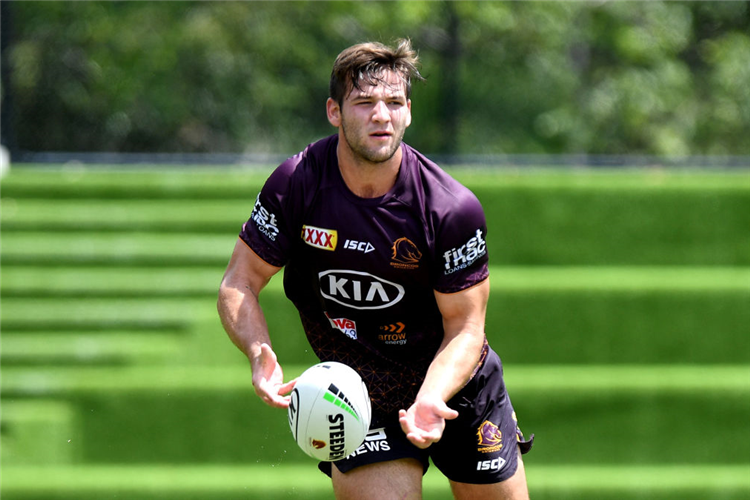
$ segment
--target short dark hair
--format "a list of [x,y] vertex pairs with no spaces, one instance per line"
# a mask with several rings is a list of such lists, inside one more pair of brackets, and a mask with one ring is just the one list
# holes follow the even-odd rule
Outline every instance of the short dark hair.
[[355,88],[361,90],[360,84],[376,85],[384,82],[383,70],[391,70],[398,74],[405,83],[407,98],[411,95],[411,79],[424,80],[418,70],[419,60],[416,51],[412,49],[410,40],[406,39],[396,40],[396,48],[390,47],[378,42],[370,42],[358,44],[350,47],[341,52],[336,59],[333,66],[329,87],[330,97],[341,105],[347,94]]

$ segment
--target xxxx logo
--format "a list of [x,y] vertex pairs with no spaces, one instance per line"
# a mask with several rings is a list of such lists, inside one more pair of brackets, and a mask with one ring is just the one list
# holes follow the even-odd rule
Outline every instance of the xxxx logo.
[[301,236],[304,242],[311,246],[325,250],[332,251],[336,249],[337,243],[337,231],[335,230],[325,229],[307,225],[303,225]]

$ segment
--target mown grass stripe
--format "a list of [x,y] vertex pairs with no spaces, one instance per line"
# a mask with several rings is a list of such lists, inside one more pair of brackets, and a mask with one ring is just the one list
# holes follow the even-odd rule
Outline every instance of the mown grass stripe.
[[[573,391],[581,393],[651,391],[682,393],[702,390],[731,392],[739,396],[750,393],[750,366],[696,365],[634,365],[620,366],[598,365],[514,365],[506,369],[505,380],[514,392],[527,391]],[[95,367],[36,367],[32,369],[9,367],[3,369],[2,386],[3,391],[18,393],[81,391],[142,390],[150,391],[173,390],[191,390],[252,389],[249,370],[243,362],[233,366]],[[308,367],[299,365],[285,365],[284,369],[287,380],[299,375]]]
[[169,352],[176,353],[185,343],[185,338],[176,333],[168,334],[135,331],[126,333],[110,333],[103,335],[98,333],[84,334],[51,333],[43,334],[25,334],[4,333],[0,338],[0,354],[3,360],[32,360],[38,364],[57,359],[70,358],[85,360],[99,358],[118,358],[162,355]]
[[[569,267],[562,266],[515,267],[490,266],[491,289],[498,291],[553,291],[558,292],[591,291],[625,291],[635,293],[685,291],[750,291],[750,267],[661,267],[615,266]],[[142,267],[117,267],[114,262],[111,267],[89,266],[61,266],[54,268],[42,268],[31,264],[3,266],[2,290],[4,294],[44,292],[48,295],[55,291],[77,293],[103,291],[129,293],[160,293],[173,292],[179,294],[216,293],[224,270],[224,266],[189,266],[164,268]],[[265,289],[271,293],[282,293],[282,279],[276,279]]]
[[719,492],[725,490],[750,492],[750,463],[746,464],[732,465],[713,464],[707,465],[652,464],[636,465],[614,465],[610,466],[588,465],[555,466],[545,465],[529,465],[526,470],[528,481],[536,490],[563,491],[567,490],[582,491],[592,490],[605,491],[629,490],[644,491],[664,491],[685,492],[693,490],[709,490]]
[[[144,166],[123,167],[109,166],[104,170],[94,165],[74,170],[47,165],[15,165],[10,174],[3,179],[3,192],[8,196],[32,195],[39,192],[80,194],[106,191],[110,194],[120,194],[124,197],[147,196],[173,197],[191,195],[220,197],[237,196],[263,184],[275,165],[270,165],[248,168],[217,166],[192,166],[188,171],[169,170]],[[470,187],[485,186],[496,188],[519,186],[541,188],[590,188],[619,190],[698,189],[750,190],[750,176],[745,170],[723,171],[694,169],[659,170],[636,168],[569,169],[547,168],[543,165],[529,166],[522,169],[504,169],[491,166],[483,168],[457,165],[444,167],[449,173]]]
[[514,365],[505,372],[505,380],[514,390],[529,391],[613,391],[642,391],[689,392],[701,390],[718,391],[737,391],[743,393],[750,393],[750,366],[744,365],[731,366],[721,365],[619,365],[612,366],[594,365],[587,366],[545,365]]
[[77,323],[98,322],[115,324],[121,322],[123,326],[132,323],[146,324],[151,323],[181,323],[193,321],[202,317],[216,318],[215,302],[201,299],[166,298],[160,299],[133,299],[101,298],[82,300],[71,298],[38,299],[32,300],[17,298],[3,299],[2,319],[4,323],[21,323],[25,322],[42,324],[49,322],[61,321],[73,324]]
[[[246,491],[250,492],[273,491],[280,493],[291,491],[314,492],[331,491],[330,481],[311,462],[309,466],[280,464],[276,466],[229,465],[225,466],[180,466],[155,464],[144,466],[117,466],[113,465],[45,467],[27,466],[3,466],[3,492],[8,495],[17,492],[114,492],[121,490],[136,492],[223,492]],[[613,466],[584,465],[566,466],[539,466],[528,463],[526,472],[531,492],[612,491],[670,492],[711,491],[718,495],[724,492],[750,492],[750,464],[730,465],[675,465],[653,464],[638,466],[617,465]],[[424,479],[425,493],[449,491],[448,483],[432,467]]]
[[214,258],[220,256],[227,262],[236,241],[240,228],[239,224],[236,233],[224,235],[205,235],[189,232],[184,233],[162,234],[134,231],[114,233],[102,233],[82,231],[73,231],[54,237],[54,244],[50,244],[50,235],[45,232],[28,232],[14,234],[10,237],[4,234],[1,244],[4,259],[9,258],[58,258],[65,262],[65,256],[81,258],[85,257],[101,259],[105,257],[115,262],[119,259],[139,257],[162,257],[166,263],[172,259],[189,258],[196,260],[200,258]]
[[655,291],[682,291],[735,290],[750,291],[750,267],[709,267],[691,266],[661,267],[637,266],[558,266],[512,267],[490,266],[491,289],[505,290],[596,291],[610,290],[615,291],[648,292]]
[[271,172],[272,166],[249,169],[209,168],[202,169],[198,167],[189,171],[139,168],[109,168],[103,171],[92,168],[73,171],[57,167],[28,165],[30,166],[14,166],[10,174],[3,179],[3,197],[30,198],[46,197],[56,199],[127,199],[138,198],[143,199],[188,198],[193,199],[252,198]]
[[177,224],[189,223],[201,227],[208,223],[226,225],[233,224],[238,230],[244,218],[246,221],[253,208],[255,196],[248,193],[248,198],[243,202],[239,200],[147,200],[139,199],[117,200],[59,200],[52,202],[48,199],[22,199],[18,200],[5,198],[0,201],[0,219],[5,229],[37,224],[52,228],[59,224],[74,223],[83,226],[96,224],[101,226],[126,228],[132,226],[167,226],[172,223]]
[[169,292],[178,294],[193,293],[216,293],[223,274],[223,269],[216,266],[160,268],[82,267],[59,267],[45,270],[32,265],[4,266],[1,288],[4,295],[37,292],[49,295],[54,292],[65,293],[88,293],[93,294],[104,291],[126,295],[133,292],[152,293]]

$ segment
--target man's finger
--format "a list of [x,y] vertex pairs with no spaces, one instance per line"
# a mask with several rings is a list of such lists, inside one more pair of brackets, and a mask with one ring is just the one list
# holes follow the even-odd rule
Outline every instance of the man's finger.
[[284,395],[290,393],[293,389],[297,382],[296,378],[283,384],[279,387],[279,391],[277,392],[281,395]]
[[441,417],[445,419],[450,420],[457,418],[459,414],[456,410],[452,409],[446,405],[444,405],[437,409],[437,414]]

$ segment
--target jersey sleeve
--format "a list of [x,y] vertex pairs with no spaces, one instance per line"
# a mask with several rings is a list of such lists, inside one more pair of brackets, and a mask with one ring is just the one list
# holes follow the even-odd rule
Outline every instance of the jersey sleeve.
[[295,156],[280,165],[269,177],[256,198],[254,206],[249,219],[242,227],[239,236],[256,254],[269,264],[279,267],[283,267],[289,259],[290,250],[294,229],[294,220],[293,177],[295,168],[299,161],[299,156]]
[[470,287],[484,280],[489,276],[488,257],[486,238],[487,227],[484,212],[479,201],[467,188],[461,195],[454,207],[442,215],[437,227],[434,246],[435,272],[433,277],[435,290],[442,293],[454,293]]

